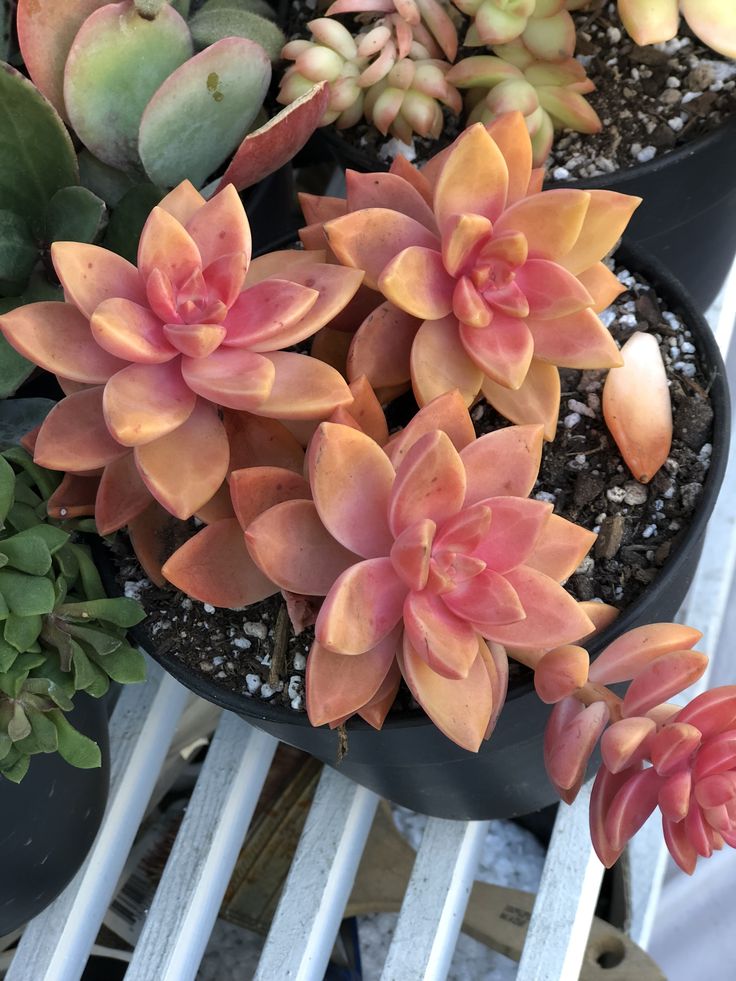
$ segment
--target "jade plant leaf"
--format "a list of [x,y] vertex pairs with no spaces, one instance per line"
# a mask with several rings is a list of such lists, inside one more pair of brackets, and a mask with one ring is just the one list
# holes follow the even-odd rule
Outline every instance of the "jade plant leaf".
[[35,0],[18,0],[17,11],[17,29],[20,47],[27,70],[37,87],[51,103],[61,116],[66,119],[63,96],[63,79],[64,65],[74,37],[84,21],[93,11],[105,4],[106,0],[64,0],[60,2],[39,2]]
[[73,186],[61,189],[53,196],[47,208],[45,217],[46,233],[46,242],[62,241],[70,241],[90,243],[94,241],[101,229],[106,210],[104,201],[85,187]]
[[103,242],[105,248],[122,256],[132,263],[136,262],[139,238],[144,225],[151,211],[164,196],[164,191],[150,183],[143,183],[133,187],[126,192],[115,208],[110,218]]
[[38,247],[26,218],[11,211],[2,209],[0,213],[0,291],[7,293],[18,292],[24,288],[38,257]]
[[193,48],[190,34],[185,22],[170,6],[165,6],[153,21],[138,16],[132,1],[104,6],[87,18],[75,38],[66,63],[64,79],[64,100],[71,124],[86,147],[101,161],[119,169],[136,168],[139,164],[137,141],[141,117],[148,102],[164,80],[191,56]]
[[205,48],[227,37],[243,37],[254,41],[262,46],[272,62],[279,60],[281,50],[285,43],[285,36],[279,27],[270,20],[256,13],[246,10],[228,8],[200,10],[188,23],[195,45],[199,49]]
[[141,119],[139,143],[141,159],[148,175],[155,184],[170,188],[188,177],[196,186],[201,186],[209,175],[223,162],[242,140],[261,107],[271,78],[271,65],[265,51],[253,41],[232,37],[217,42],[191,59],[164,82],[150,101]]
[[111,208],[115,208],[125,195],[136,183],[136,178],[122,170],[113,167],[99,160],[85,148],[78,153],[78,162],[81,184],[100,198]]
[[49,717],[55,726],[58,734],[58,750],[63,759],[72,765],[86,769],[101,766],[101,755],[100,750],[96,743],[75,729],[68,721],[61,710],[55,709],[48,713]]
[[261,180],[288,162],[304,145],[317,127],[326,109],[330,91],[327,82],[321,82],[280,112],[260,128],[247,135],[236,152],[218,186],[218,190],[230,183],[242,190]]
[[[7,400],[0,403],[0,452],[5,450],[17,444],[22,437],[40,424],[55,404],[52,400],[43,398],[20,399]],[[4,393],[0,384],[0,397],[6,397]],[[4,514],[0,505],[0,517]],[[5,466],[9,466],[4,460]]]
[[62,187],[78,183],[77,162],[70,136],[56,111],[31,82],[9,65],[0,62],[0,209],[12,211],[28,219],[40,219],[48,202],[56,191]]

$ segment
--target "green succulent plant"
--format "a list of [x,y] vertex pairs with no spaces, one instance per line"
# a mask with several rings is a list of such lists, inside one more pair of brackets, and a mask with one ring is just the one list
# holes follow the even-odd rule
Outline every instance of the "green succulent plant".
[[145,680],[144,656],[126,642],[126,629],[140,622],[145,614],[140,605],[127,597],[108,599],[87,547],[74,539],[75,523],[53,523],[46,515],[46,501],[59,484],[59,475],[37,466],[22,447],[13,445],[0,454],[0,775],[18,783],[27,772],[32,755],[57,751],[70,764],[84,769],[101,765],[98,745],[74,728],[65,715],[74,708],[74,695],[81,691],[98,698],[107,692],[111,682],[132,683]]

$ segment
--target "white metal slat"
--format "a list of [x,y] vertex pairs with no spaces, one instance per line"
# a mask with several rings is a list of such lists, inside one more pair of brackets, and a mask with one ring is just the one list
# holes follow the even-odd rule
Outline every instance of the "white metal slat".
[[273,737],[254,729],[234,714],[224,713],[211,745],[141,934],[130,967],[126,973],[126,981],[188,981],[195,977],[240,849],[267,775],[277,744]]
[[326,766],[321,778],[253,981],[322,981],[352,887],[378,802],[376,795]]
[[463,920],[488,827],[489,821],[464,822],[432,818],[427,822],[380,981],[404,981],[421,978],[427,981],[442,981],[447,975]]
[[106,910],[112,897],[178,721],[190,693],[149,660],[147,682],[141,686],[130,686],[123,691],[113,714],[110,729],[111,759],[111,782],[107,810],[95,842],[85,862],[66,890],[41,914],[27,926],[5,981],[78,981]]

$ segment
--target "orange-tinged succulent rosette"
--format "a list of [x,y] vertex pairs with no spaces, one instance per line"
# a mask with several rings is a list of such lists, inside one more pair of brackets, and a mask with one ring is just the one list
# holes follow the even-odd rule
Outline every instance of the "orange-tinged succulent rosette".
[[[532,145],[521,114],[512,112],[487,127],[473,125],[420,172],[404,161],[389,174],[349,175],[347,201],[304,199],[305,210],[312,223],[302,235],[307,245],[316,243],[321,221],[332,252],[342,264],[365,270],[365,284],[387,300],[379,316],[368,317],[354,338],[355,356],[347,360],[353,374],[366,374],[376,390],[395,385],[399,374],[411,382],[420,405],[456,387],[470,405],[480,393],[514,423],[544,423],[546,438],[553,438],[559,405],[559,368],[608,368],[622,364],[615,342],[596,314],[623,291],[619,281],[601,261],[618,241],[640,199],[614,192],[567,189],[541,191],[541,173],[532,170]],[[400,330],[381,330],[382,320],[400,322]],[[389,381],[376,369],[376,365],[392,366]],[[414,334],[407,359],[406,331]]]
[[35,438],[35,460],[42,465],[74,475],[101,475],[96,510],[99,527],[106,533],[125,525],[154,499],[177,518],[189,518],[215,495],[229,471],[231,451],[227,426],[238,428],[232,417],[243,413],[275,419],[323,419],[354,398],[338,371],[313,358],[283,350],[308,338],[338,313],[358,289],[363,274],[326,263],[318,253],[283,252],[251,261],[251,236],[246,214],[232,184],[207,201],[186,181],[152,210],[140,238],[137,267],[102,247],[69,242],[54,243],[52,257],[67,302],[42,302],[20,307],[0,319],[4,335],[16,350],[59,378],[68,396],[52,410]]

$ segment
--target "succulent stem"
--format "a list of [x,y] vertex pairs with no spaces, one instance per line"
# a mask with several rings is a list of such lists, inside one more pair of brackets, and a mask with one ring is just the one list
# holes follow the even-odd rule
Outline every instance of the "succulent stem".
[[154,20],[168,0],[134,0],[135,6],[138,14],[146,20]]

